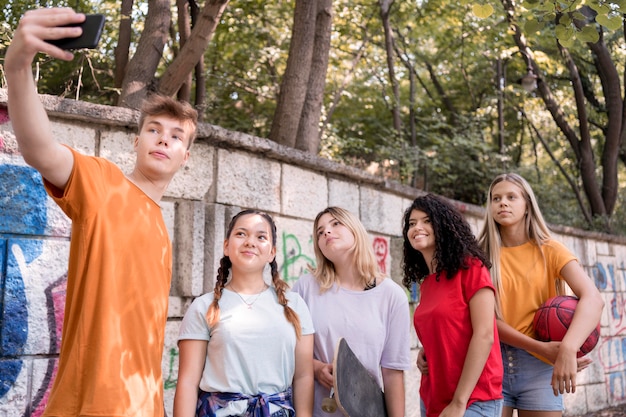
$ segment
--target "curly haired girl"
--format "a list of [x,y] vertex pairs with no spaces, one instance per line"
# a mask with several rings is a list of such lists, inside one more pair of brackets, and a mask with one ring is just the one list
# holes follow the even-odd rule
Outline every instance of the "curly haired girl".
[[454,207],[441,198],[429,194],[417,198],[405,212],[403,224],[404,250],[404,284],[409,288],[414,281],[420,284],[420,301],[414,312],[414,326],[423,347],[418,354],[417,365],[422,374],[420,389],[421,413],[423,417],[451,416],[500,417],[502,406],[502,376],[503,370],[495,318],[495,295],[488,269],[490,264],[478,244],[468,223]]

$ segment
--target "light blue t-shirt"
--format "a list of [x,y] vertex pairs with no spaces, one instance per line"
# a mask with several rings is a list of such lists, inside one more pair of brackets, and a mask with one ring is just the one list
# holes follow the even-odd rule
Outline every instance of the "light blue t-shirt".
[[[210,329],[205,316],[215,295],[211,292],[203,295],[194,300],[185,315],[180,328],[178,340],[208,340],[207,355],[199,388],[207,392],[228,392],[255,395],[262,393],[271,394],[284,391],[292,385],[295,369],[295,356],[296,334],[293,325],[286,319],[283,306],[278,303],[278,298],[274,287],[270,287],[261,293],[249,308],[239,295],[228,289],[224,289],[220,302],[220,322],[215,328]],[[299,316],[303,335],[313,334],[314,330],[310,314],[305,303],[297,293],[289,291],[286,294],[290,306]],[[217,415],[239,415],[246,410],[247,400],[231,402],[230,406],[219,410]]]

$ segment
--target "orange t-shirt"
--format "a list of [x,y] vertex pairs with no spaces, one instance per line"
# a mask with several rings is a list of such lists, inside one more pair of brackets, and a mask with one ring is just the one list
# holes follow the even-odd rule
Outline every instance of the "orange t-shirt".
[[154,417],[163,415],[163,386],[161,365],[172,266],[171,244],[159,205],[128,180],[118,167],[105,159],[81,155],[72,149],[74,156],[74,169],[63,193],[44,180],[47,191],[72,221],[66,304],[58,372],[43,416],[64,416]]
[[502,247],[500,258],[502,289],[501,301],[503,320],[517,330],[531,337],[536,338],[533,326],[534,315],[538,308],[548,299],[556,295],[556,280],[562,278],[560,273],[563,267],[571,261],[577,259],[564,245],[555,240],[548,240],[539,248],[535,243],[530,242],[514,247]]

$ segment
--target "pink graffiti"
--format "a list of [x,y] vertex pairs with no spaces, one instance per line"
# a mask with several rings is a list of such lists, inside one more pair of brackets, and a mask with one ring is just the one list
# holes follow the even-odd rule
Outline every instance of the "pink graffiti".
[[387,269],[386,262],[388,254],[389,249],[389,245],[387,239],[380,237],[376,237],[373,241],[373,247],[378,264],[379,268],[383,273],[387,273]]
[[[55,326],[50,329],[50,353],[58,353],[61,343],[62,328],[64,317],[64,309],[66,298],[67,276],[65,275],[50,285],[47,290],[48,296],[48,314],[53,317]],[[47,404],[53,382],[56,378],[58,367],[58,359],[50,362],[41,386],[39,388],[35,400],[31,403],[32,411],[31,417],[40,417],[43,413],[46,404]]]
[[4,124],[10,121],[9,117],[8,112],[6,108],[0,107],[0,124]]
[[[609,308],[609,316],[610,320],[609,329],[609,334],[601,338],[599,354],[599,359],[605,372],[608,373],[617,369],[622,369],[626,363],[626,349],[622,348],[622,342],[616,342],[616,337],[626,334],[626,325],[624,322],[624,315],[626,311],[626,300],[619,295],[615,294],[605,308]],[[611,352],[611,348],[617,349],[612,356]]]
[[[0,125],[7,123],[10,119],[9,118],[7,109],[3,107],[0,107]],[[5,149],[6,147],[4,138],[0,135],[0,151],[4,152],[6,151]]]

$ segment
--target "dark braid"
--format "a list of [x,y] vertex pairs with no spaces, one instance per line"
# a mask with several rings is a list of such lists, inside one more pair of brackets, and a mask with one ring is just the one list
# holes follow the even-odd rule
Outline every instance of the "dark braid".
[[[223,291],[228,279],[228,271],[232,264],[229,257],[223,256],[220,262],[214,289],[214,298],[207,312],[206,318],[210,328],[217,325],[220,319],[219,304]],[[289,307],[285,292],[289,290],[288,284],[280,278],[275,257],[270,264],[272,277],[272,281],[276,290],[279,302],[284,308],[285,315],[288,321],[293,324],[298,340],[301,336],[301,327],[298,315]],[[272,234],[272,245],[276,248],[277,238],[277,228],[271,216],[266,213],[252,209],[248,209],[240,212],[232,218],[227,229],[226,238],[230,237],[237,220],[244,215],[253,214],[259,215],[265,219],[270,226]]]
[[229,269],[232,265],[230,258],[226,256],[223,256],[220,261],[220,266],[218,270],[214,291],[214,297],[213,301],[208,309],[206,317],[209,327],[214,327],[219,322],[220,316],[219,301],[221,298],[223,291],[228,279],[228,273]]
[[288,305],[288,301],[284,293],[289,290],[288,284],[279,277],[278,268],[275,258],[270,264],[271,268],[272,280],[276,290],[279,302],[284,308],[284,314],[288,321],[293,325],[296,332],[297,339],[300,339],[301,335],[301,326],[299,317],[295,311]]

